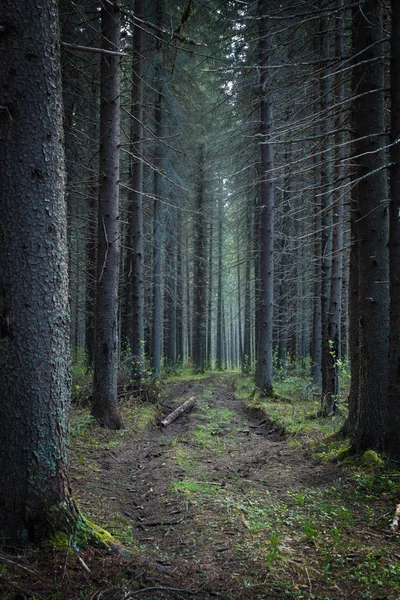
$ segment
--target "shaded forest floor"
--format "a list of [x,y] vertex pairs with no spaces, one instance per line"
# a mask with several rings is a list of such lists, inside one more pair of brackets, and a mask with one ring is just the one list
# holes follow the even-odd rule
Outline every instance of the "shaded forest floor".
[[[315,402],[307,396],[262,402],[249,399],[252,381],[233,374],[174,379],[164,385],[159,404],[126,400],[122,408],[126,429],[120,432],[103,431],[94,424],[86,408],[73,407],[71,480],[73,489],[84,515],[113,534],[124,549],[120,553],[92,548],[51,548],[0,557],[0,598],[73,599],[112,600],[174,598],[270,599],[275,598],[319,600],[362,599],[400,599],[400,551],[398,535],[389,529],[395,505],[399,500],[399,473],[391,472],[376,464],[360,466],[353,461],[339,467],[336,460],[345,447],[325,437],[339,427],[341,418],[317,420]],[[197,399],[194,409],[163,430],[159,425],[161,414],[166,414],[193,395]]]

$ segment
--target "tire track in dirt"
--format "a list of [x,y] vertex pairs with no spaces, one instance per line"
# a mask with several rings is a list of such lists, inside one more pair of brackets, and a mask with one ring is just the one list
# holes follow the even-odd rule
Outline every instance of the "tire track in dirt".
[[[268,423],[260,424],[261,417],[247,413],[241,401],[235,398],[232,379],[216,376],[199,381],[178,383],[169,387],[165,414],[193,395],[197,397],[196,408],[189,414],[184,415],[164,430],[154,425],[147,429],[141,439],[130,442],[114,452],[114,460],[111,468],[109,452],[98,460],[106,470],[112,468],[114,479],[118,484],[113,496],[117,509],[131,521],[134,535],[141,547],[141,563],[149,565],[173,587],[201,590],[200,597],[211,597],[217,593],[227,598],[255,598],[254,591],[239,589],[231,574],[236,573],[240,579],[253,565],[235,551],[236,546],[245,540],[249,527],[245,518],[225,521],[224,504],[238,492],[248,498],[253,494],[268,494],[276,498],[285,498],[289,490],[302,490],[331,484],[337,473],[334,467],[314,464],[307,459],[301,449],[290,447]],[[198,436],[214,426],[207,419],[207,413],[218,416],[227,410],[231,412],[229,422],[217,422],[205,442]],[[275,591],[271,596],[263,594],[263,598],[279,598]],[[195,500],[202,494],[211,501]],[[221,516],[215,512],[221,502]]]

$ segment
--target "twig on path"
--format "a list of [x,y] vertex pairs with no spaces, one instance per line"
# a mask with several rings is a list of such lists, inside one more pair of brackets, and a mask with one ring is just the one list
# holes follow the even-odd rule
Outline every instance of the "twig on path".
[[193,591],[185,589],[176,588],[170,587],[154,586],[149,587],[143,588],[134,592],[130,592],[129,594],[125,596],[125,600],[128,600],[130,597],[135,596],[144,592],[151,591],[169,591],[185,593],[189,595],[198,595],[198,592]]
[[309,584],[309,591],[311,595],[312,593],[312,586],[311,581],[307,567],[306,565],[305,568]]
[[392,529],[393,530],[397,530],[398,528],[400,513],[400,504],[398,504],[397,503],[396,508],[392,522],[390,526]]
[[78,556],[78,560],[83,569],[89,574],[91,575],[91,571],[84,561],[80,556]]
[[35,571],[32,570],[27,567],[24,566],[11,560],[4,556],[5,555],[0,554],[0,561],[3,561],[7,563],[30,573],[31,574],[36,575]]
[[184,519],[182,518],[183,519],[172,521],[163,521],[151,522],[143,523],[143,525],[150,527],[163,526],[168,525],[166,526],[171,526],[176,525],[181,523]]

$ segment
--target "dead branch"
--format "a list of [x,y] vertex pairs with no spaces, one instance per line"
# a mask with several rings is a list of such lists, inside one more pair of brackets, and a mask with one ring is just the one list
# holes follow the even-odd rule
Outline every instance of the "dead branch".
[[390,525],[393,530],[397,530],[398,528],[399,521],[400,515],[400,504],[397,504],[392,523]]
[[127,56],[127,54],[119,51],[115,51],[97,48],[71,44],[66,42],[61,42],[61,46],[69,50],[77,51],[81,52],[101,54],[111,56]]
[[185,589],[169,587],[156,586],[153,586],[149,587],[143,588],[134,592],[130,592],[127,596],[125,596],[126,599],[137,595],[147,591],[154,591],[158,590],[169,591],[184,593],[191,595],[196,595],[199,593],[197,592]]

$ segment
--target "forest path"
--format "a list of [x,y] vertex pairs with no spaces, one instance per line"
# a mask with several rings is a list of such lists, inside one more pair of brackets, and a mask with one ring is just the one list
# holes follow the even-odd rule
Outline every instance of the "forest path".
[[[215,375],[203,379],[167,384],[163,404],[165,415],[192,396],[196,396],[196,404],[191,413],[184,415],[165,429],[155,425],[145,428],[139,439],[124,440],[124,444],[100,450],[92,449],[91,456],[97,481],[92,478],[79,481],[81,501],[93,507],[93,492],[102,508],[102,514],[91,513],[95,519],[121,538],[128,530],[140,548],[140,562],[157,572],[166,586],[196,591],[199,598],[220,597],[229,599],[297,597],[297,590],[310,588],[309,574],[298,554],[313,553],[312,535],[313,515],[299,518],[299,504],[303,506],[306,497],[320,494],[334,483],[338,473],[335,466],[313,463],[300,447],[289,445],[274,428],[258,414],[250,414],[234,394],[235,376]],[[186,596],[172,590],[168,592],[143,592],[143,598],[178,598]],[[311,529],[308,537],[300,527]],[[288,597],[289,589],[296,595]]]
[[[360,469],[355,463],[345,470],[312,456],[309,443],[305,444],[298,435],[284,438],[277,426],[265,419],[265,414],[246,407],[241,385],[251,383],[236,374],[223,373],[166,382],[163,386],[161,402],[164,416],[191,397],[196,396],[195,408],[164,429],[159,424],[161,417],[154,403],[125,401],[121,406],[127,428],[119,433],[101,429],[93,423],[86,409],[76,409],[71,465],[72,485],[84,514],[90,519],[110,531],[125,547],[136,548],[130,560],[112,557],[100,563],[102,575],[93,585],[103,600],[185,598],[239,600],[243,599],[328,600],[400,600],[400,568],[397,533],[390,530],[389,523],[400,492],[398,475],[385,471]],[[98,573],[99,564],[89,551],[84,555],[92,570]],[[286,402],[286,410],[297,410],[298,401]],[[323,453],[329,454],[331,446],[323,446]]]

